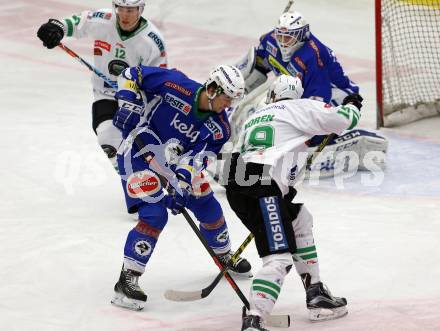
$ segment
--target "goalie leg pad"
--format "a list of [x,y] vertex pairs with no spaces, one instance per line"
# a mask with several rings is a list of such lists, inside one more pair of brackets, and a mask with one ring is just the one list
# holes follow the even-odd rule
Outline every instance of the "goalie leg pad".
[[[360,170],[365,170],[376,171],[385,168],[385,160],[388,144],[387,139],[375,133],[364,130],[352,130],[332,139],[318,156],[311,166],[311,171],[318,172],[320,177],[327,177],[336,175],[345,172],[350,172]],[[325,136],[314,136],[309,142],[309,148],[308,152],[313,152],[317,146],[321,143]]]

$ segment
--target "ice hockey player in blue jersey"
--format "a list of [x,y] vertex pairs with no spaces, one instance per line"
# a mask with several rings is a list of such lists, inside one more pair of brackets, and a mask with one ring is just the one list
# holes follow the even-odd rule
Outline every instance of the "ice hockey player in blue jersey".
[[316,38],[310,31],[309,25],[299,12],[287,12],[282,14],[276,27],[271,31],[260,37],[260,42],[256,49],[252,49],[245,59],[251,61],[244,61],[239,68],[243,71],[246,82],[246,89],[249,91],[266,81],[268,72],[273,72],[277,75],[283,74],[296,76],[301,79],[304,90],[303,98],[310,98],[328,103],[332,103],[334,106],[339,105],[348,94],[359,93],[359,87],[348,78],[333,51]]
[[[126,308],[139,310],[144,307],[147,297],[138,284],[138,278],[143,274],[160,235],[168,220],[167,207],[174,214],[180,213],[183,208],[188,208],[195,216],[200,223],[200,231],[209,244],[224,263],[229,263],[232,255],[227,225],[220,205],[201,173],[207,164],[207,155],[211,154],[215,157],[230,136],[230,127],[224,109],[230,107],[233,101],[240,99],[244,93],[244,80],[239,70],[233,66],[221,65],[214,69],[204,85],[190,79],[179,71],[153,67],[139,66],[125,69],[118,80],[118,91],[116,95],[119,105],[113,121],[115,126],[121,130],[125,140],[123,147],[118,152],[118,165],[122,181],[128,212],[140,214],[138,223],[129,233],[125,244],[123,267],[118,281],[115,286],[115,296],[111,303]],[[235,273],[249,277],[251,266],[244,258],[233,264]],[[165,193],[156,172],[167,176],[176,189],[170,195]],[[147,163],[144,156],[150,157],[151,161]]]
[[[283,13],[280,17],[278,23],[274,29],[260,37],[259,45],[255,48],[251,48],[247,55],[236,66],[242,71],[246,84],[246,92],[250,92],[262,84],[266,82],[268,74],[272,72],[276,75],[284,74],[300,77],[304,90],[302,98],[308,98],[328,103],[334,106],[341,105],[345,97],[349,95],[353,97],[359,93],[359,88],[345,73],[334,52],[310,32],[309,24],[299,12],[294,11]],[[340,151],[354,150],[358,153],[360,161],[360,169],[365,169],[362,161],[365,154],[371,151],[380,151],[386,152],[387,142],[384,138],[374,133],[365,131],[356,131],[356,134],[346,136],[355,138],[341,141],[331,148]],[[314,138],[311,148],[316,147],[323,140],[324,136]],[[385,162],[383,158],[377,161],[382,168]],[[322,169],[321,174],[327,171],[331,172],[335,169]],[[357,98],[362,102],[362,96]],[[265,91],[261,94],[265,95]]]

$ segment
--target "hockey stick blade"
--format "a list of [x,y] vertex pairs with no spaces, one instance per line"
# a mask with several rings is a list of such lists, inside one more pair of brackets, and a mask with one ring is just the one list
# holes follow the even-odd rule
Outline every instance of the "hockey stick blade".
[[[168,290],[164,293],[164,297],[169,300],[182,302],[183,301],[194,301],[202,299],[208,296],[214,289],[218,284],[227,271],[228,272],[230,268],[230,265],[225,268],[219,271],[220,272],[210,284],[206,287],[200,290],[190,291]],[[243,242],[234,254],[231,261],[236,261],[244,250],[252,240],[254,237],[252,233],[250,233]]]
[[[167,290],[164,294],[165,298],[169,300],[174,301],[182,302],[199,300],[207,296],[212,290],[208,292],[206,289],[194,291],[189,291]],[[266,323],[267,325],[273,327],[288,328],[290,325],[290,315],[271,315],[267,318]]]

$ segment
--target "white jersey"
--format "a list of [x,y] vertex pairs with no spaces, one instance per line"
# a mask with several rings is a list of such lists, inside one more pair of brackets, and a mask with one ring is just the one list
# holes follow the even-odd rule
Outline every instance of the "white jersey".
[[[150,66],[167,67],[167,54],[163,37],[153,23],[141,17],[140,27],[129,34],[121,34],[115,13],[110,9],[101,9],[94,11],[85,11],[80,14],[64,18],[64,28],[65,36],[69,37],[80,38],[86,37],[94,39],[94,63],[96,68],[111,80],[116,82],[118,75],[126,68],[139,65],[140,64]],[[108,99],[113,99],[115,92],[111,87],[96,75],[92,75],[92,81],[95,100]]]
[[307,142],[312,136],[334,133],[338,134],[347,129],[352,129],[358,122],[360,115],[359,109],[352,105],[334,107],[319,101],[308,99],[299,99],[295,100],[285,100],[270,104],[255,111],[246,121],[234,151],[241,153],[244,161],[248,162],[271,165],[270,175],[277,183],[284,195],[288,192],[288,187],[294,184],[294,180],[306,158]]

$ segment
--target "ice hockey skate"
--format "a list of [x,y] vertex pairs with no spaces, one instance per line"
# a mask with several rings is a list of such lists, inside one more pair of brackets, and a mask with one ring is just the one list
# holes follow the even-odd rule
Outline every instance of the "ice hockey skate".
[[254,315],[246,315],[246,310],[243,306],[242,321],[242,327],[241,331],[269,331],[268,329],[264,328],[264,324],[260,316]]
[[[244,258],[239,257],[235,263],[233,263],[229,270],[233,274],[243,278],[252,278],[253,276],[251,270],[251,266],[249,262]],[[234,254],[234,252],[230,251],[226,253],[218,256],[223,265],[229,265],[231,262],[232,257]]]
[[325,285],[321,282],[310,284],[310,274],[302,274],[301,276],[306,292],[306,298],[307,308],[309,311],[309,319],[312,321],[322,321],[336,319],[345,316],[348,312],[346,305],[347,305],[347,300],[342,297],[334,297]]
[[147,296],[139,286],[138,281],[139,277],[141,274],[135,271],[131,270],[127,270],[123,268],[121,272],[120,277],[118,281],[114,287],[115,294],[113,299],[112,299],[111,303],[117,306],[129,309],[138,311],[143,309],[147,300]]

